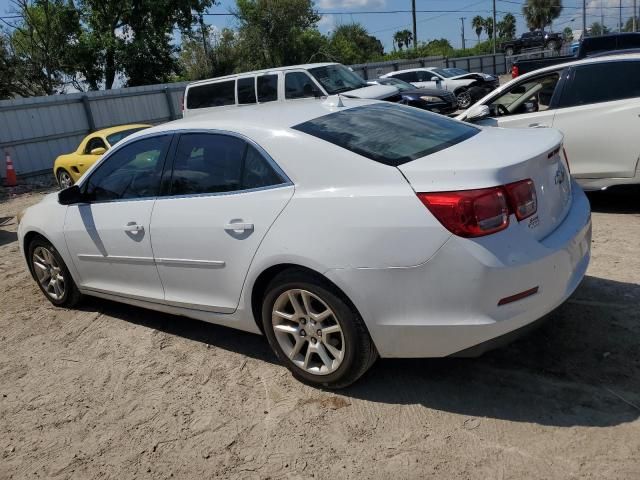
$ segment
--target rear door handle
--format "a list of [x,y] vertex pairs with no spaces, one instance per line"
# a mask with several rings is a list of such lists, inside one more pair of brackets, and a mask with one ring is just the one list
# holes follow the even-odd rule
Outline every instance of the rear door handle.
[[141,225],[136,224],[132,222],[125,225],[124,230],[125,232],[136,233],[143,231],[144,231],[144,227]]
[[224,229],[228,231],[253,231],[254,229],[254,224],[250,223],[230,223],[226,225],[225,224]]

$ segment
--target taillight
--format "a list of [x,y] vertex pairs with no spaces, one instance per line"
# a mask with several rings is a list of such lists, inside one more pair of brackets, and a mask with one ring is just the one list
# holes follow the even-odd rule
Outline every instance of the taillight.
[[514,65],[513,65],[511,70],[512,78],[515,78],[519,76],[519,70],[518,66]]
[[504,191],[501,187],[453,192],[425,193],[418,193],[418,197],[437,219],[451,232],[462,237],[477,237],[497,232],[506,228],[509,222],[509,210]]
[[537,198],[534,184],[532,180],[528,179],[506,185],[505,187],[511,206],[512,211],[515,215],[518,221],[524,220],[537,212]]
[[184,96],[181,96],[181,111],[184,112]]
[[528,179],[503,186],[482,189],[448,192],[420,193],[416,194],[422,202],[437,219],[441,222],[443,226],[456,235],[467,238],[478,237],[498,232],[507,228],[509,224],[509,216],[512,212],[518,221],[525,219],[537,212],[537,199],[534,182]]

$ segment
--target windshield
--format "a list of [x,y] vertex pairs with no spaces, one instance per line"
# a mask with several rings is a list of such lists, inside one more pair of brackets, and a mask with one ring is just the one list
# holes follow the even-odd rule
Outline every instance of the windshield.
[[402,80],[395,78],[386,78],[382,79],[379,79],[376,81],[382,85],[389,85],[395,87],[401,91],[411,90],[415,90],[416,87]]
[[125,130],[106,136],[108,142],[111,146],[128,136],[134,133],[149,127],[139,127]]
[[451,78],[457,76],[468,74],[469,72],[466,71],[462,69],[456,68],[445,68],[443,69],[434,69],[433,72],[434,72],[441,76],[445,78]]
[[331,95],[369,86],[363,79],[344,66],[337,64],[320,67],[312,68],[307,71],[323,86],[327,93]]
[[397,166],[431,154],[459,143],[479,133],[479,129],[470,125],[415,108],[402,106],[390,103],[376,103],[369,105],[351,108],[317,118],[292,127],[294,129],[316,137],[375,161],[392,166]]

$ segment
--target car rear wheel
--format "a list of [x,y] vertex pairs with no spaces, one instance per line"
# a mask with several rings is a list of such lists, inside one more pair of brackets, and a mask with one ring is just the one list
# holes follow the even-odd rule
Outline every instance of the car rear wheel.
[[456,92],[456,96],[458,105],[460,109],[466,109],[471,106],[472,102],[471,94],[470,94],[469,90],[465,89]]
[[29,265],[34,278],[47,299],[56,306],[65,307],[73,307],[79,302],[82,296],[72,278],[66,265],[53,245],[40,236],[30,243],[28,251]]
[[64,189],[69,187],[73,185],[74,183],[73,179],[67,171],[63,169],[59,169],[57,175],[57,180],[59,185],[61,189]]
[[359,314],[336,288],[321,277],[297,270],[290,270],[277,275],[268,286],[263,300],[262,319],[265,334],[278,359],[287,367],[298,380],[311,385],[329,388],[343,388],[353,383],[367,371],[377,358],[377,351]]

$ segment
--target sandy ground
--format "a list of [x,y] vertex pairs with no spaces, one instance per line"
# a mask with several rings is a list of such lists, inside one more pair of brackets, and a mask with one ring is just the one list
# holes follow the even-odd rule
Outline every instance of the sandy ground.
[[[23,266],[16,243],[15,222],[8,218],[0,230],[0,478],[111,478],[118,479],[141,478],[444,478],[463,479],[580,478],[639,479],[640,471],[640,191],[593,195],[594,215],[593,259],[587,278],[567,304],[560,308],[543,328],[509,346],[476,359],[379,361],[357,385],[339,393],[316,390],[299,384],[279,365],[261,337],[207,324],[90,298],[79,310],[55,309],[45,300]],[[25,195],[0,202],[0,217],[12,217],[22,208],[37,201],[40,195]]]

